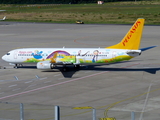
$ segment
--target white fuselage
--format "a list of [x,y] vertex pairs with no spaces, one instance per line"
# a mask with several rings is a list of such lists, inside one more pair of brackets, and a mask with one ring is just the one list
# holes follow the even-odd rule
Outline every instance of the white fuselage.
[[21,49],[16,49],[9,52],[1,58],[7,62],[12,63],[22,64],[25,63],[36,63],[42,61],[50,60],[54,55],[56,53],[58,53],[56,57],[56,61],[59,62],[69,62],[74,64],[91,63],[108,63],[117,62],[125,60],[128,60],[136,56],[139,56],[140,50],[133,50],[135,52],[130,52],[131,50],[115,49],[96,48],[25,48]]

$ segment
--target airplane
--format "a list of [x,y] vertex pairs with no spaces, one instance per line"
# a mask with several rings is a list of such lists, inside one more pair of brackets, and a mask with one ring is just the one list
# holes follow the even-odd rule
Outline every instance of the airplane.
[[152,46],[140,49],[139,48],[142,35],[143,28],[145,19],[143,18],[138,18],[137,20],[130,29],[124,37],[118,44],[104,48],[64,48],[66,47],[60,48],[27,48],[17,49],[10,51],[2,57],[3,60],[10,63],[14,65],[14,68],[17,68],[22,65],[28,63],[32,63],[36,64],[37,69],[47,70],[56,68],[57,66],[61,65],[63,69],[63,71],[67,71],[67,66],[72,65],[76,68],[78,68],[82,65],[86,65],[109,64],[128,60],[141,55],[142,51],[144,51],[155,47],[157,46]]
[[0,21],[4,21],[6,18],[6,16],[4,16],[2,20],[1,18]]

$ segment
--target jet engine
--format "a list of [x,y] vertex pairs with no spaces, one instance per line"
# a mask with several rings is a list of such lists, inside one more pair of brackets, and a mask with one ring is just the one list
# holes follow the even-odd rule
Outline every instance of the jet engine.
[[52,63],[49,62],[51,61],[41,61],[43,62],[38,62],[37,65],[37,69],[52,69],[56,66]]

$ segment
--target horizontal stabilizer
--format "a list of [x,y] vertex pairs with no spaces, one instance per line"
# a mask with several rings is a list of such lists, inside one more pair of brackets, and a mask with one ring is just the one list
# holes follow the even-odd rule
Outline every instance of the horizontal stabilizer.
[[142,48],[138,50],[145,51],[149,49],[151,49],[158,46],[149,46],[151,47]]

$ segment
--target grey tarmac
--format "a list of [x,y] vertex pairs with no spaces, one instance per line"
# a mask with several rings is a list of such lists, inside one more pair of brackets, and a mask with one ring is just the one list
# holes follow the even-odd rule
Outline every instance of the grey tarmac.
[[[160,55],[159,50],[160,40],[160,26],[149,26],[145,25],[144,28],[141,44],[141,48],[156,45],[158,47],[143,52],[142,55],[127,62],[115,64],[98,66],[95,67],[91,66],[84,66],[78,71],[72,70],[62,74],[62,72],[58,70],[53,70],[47,71],[38,70],[34,67],[27,67],[15,69],[0,58],[0,102],[12,103],[10,106],[1,103],[0,114],[0,119],[2,118],[16,120],[19,116],[19,111],[18,113],[19,106],[14,104],[13,103],[24,103],[25,115],[26,120],[33,119],[39,120],[46,119],[53,119],[51,116],[53,106],[57,105],[61,107],[61,120],[68,120],[72,119],[81,120],[88,120],[92,119],[92,112],[90,108],[95,108],[97,111],[97,118],[115,117],[118,120],[126,120],[130,119],[130,112],[134,111],[136,115],[136,119],[141,119],[141,117],[146,120],[159,120],[160,116],[160,94],[159,96],[160,88],[160,76],[159,72],[160,66]],[[28,23],[0,22],[0,57],[12,49],[21,48],[38,48],[42,47],[47,48],[64,48],[62,47],[71,48],[102,48],[116,44],[123,38],[132,25],[93,25],[63,24]],[[3,114],[4,109],[13,109],[12,112],[5,111]],[[68,76],[64,78],[64,74]]]

